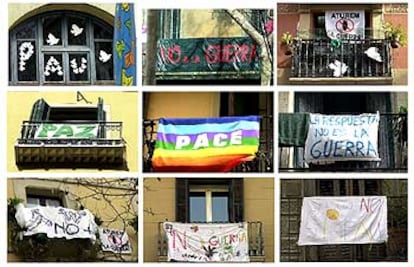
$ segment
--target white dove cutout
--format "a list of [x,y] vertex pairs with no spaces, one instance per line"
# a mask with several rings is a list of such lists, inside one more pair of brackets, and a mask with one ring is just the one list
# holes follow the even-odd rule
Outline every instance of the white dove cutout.
[[334,70],[333,76],[335,77],[339,77],[344,74],[345,74],[348,69],[348,66],[344,63],[338,60],[335,60],[334,63],[331,63],[328,65],[330,69]]
[[369,58],[373,59],[378,62],[382,62],[382,58],[380,54],[379,53],[379,49],[376,47],[370,47],[365,51],[364,52]]
[[61,67],[60,62],[54,57],[52,56],[51,55],[46,64],[44,74],[46,76],[50,76],[51,73],[55,73],[56,72],[58,76],[63,76],[62,65]]
[[71,32],[74,36],[79,36],[83,31],[85,29],[80,27],[76,24],[72,24],[71,29],[70,33]]
[[103,50],[100,50],[99,55],[99,60],[104,63],[105,63],[110,60],[110,59],[112,55],[107,53]]
[[52,46],[58,44],[60,39],[55,37],[52,33],[49,33],[48,36],[47,41],[46,39],[47,44],[51,45]]
[[19,47],[19,71],[24,72],[26,69],[25,64],[26,66],[26,61],[29,60],[34,53],[34,47],[31,42],[23,42]]
[[75,58],[70,61],[70,66],[72,69],[73,73],[77,74],[81,74],[84,73],[87,68],[87,58],[86,60],[83,56],[80,61],[81,61],[81,64],[79,68],[78,65],[78,64]]

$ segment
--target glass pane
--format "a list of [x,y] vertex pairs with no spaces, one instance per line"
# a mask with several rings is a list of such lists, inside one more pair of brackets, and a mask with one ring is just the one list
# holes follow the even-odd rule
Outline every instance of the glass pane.
[[62,55],[60,55],[52,54],[54,55],[46,54],[44,56],[44,71],[43,76],[44,74],[45,81],[63,81],[63,74],[62,59]]
[[17,41],[17,60],[18,68],[17,66],[18,78],[19,81],[36,81],[37,66],[36,65],[36,43],[33,41]]
[[82,18],[76,17],[69,17],[68,20],[68,44],[71,45],[86,45],[86,31],[87,29],[86,24],[86,20]]
[[21,26],[20,26],[15,30],[16,34],[16,39],[30,39],[35,38],[36,31],[36,27],[35,20],[31,20],[33,21],[30,21]]
[[205,193],[192,193],[194,192],[190,193],[190,210],[189,208],[190,216],[190,222],[205,222],[206,220],[206,200]]
[[94,38],[97,39],[107,39],[112,41],[113,37],[113,33],[112,30],[109,30],[96,23],[94,23]]
[[227,222],[229,221],[229,217],[228,200],[229,198],[227,193],[221,193],[213,192],[212,195],[212,221],[215,222]]
[[113,68],[112,47],[112,43],[110,42],[96,42],[95,45],[95,51],[96,73],[96,79],[99,80],[113,80]]
[[30,208],[39,206],[39,200],[38,198],[28,197],[27,198],[27,208]]
[[334,193],[334,184],[333,180],[319,180],[319,195],[322,196],[332,196]]
[[62,45],[61,26],[62,21],[61,16],[49,16],[51,17],[44,18],[43,21],[43,44],[51,46]]
[[87,54],[71,54],[70,53],[69,58],[70,81],[88,81],[88,76],[89,78],[88,71],[88,64],[89,66],[88,58]]
[[57,207],[61,206],[60,203],[60,201],[59,200],[51,199],[46,199],[46,206],[51,207]]

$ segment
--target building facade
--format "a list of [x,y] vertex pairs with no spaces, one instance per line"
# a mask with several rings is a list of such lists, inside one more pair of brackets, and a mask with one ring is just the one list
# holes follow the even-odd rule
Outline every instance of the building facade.
[[239,92],[198,92],[194,93],[182,92],[166,93],[168,92],[152,92],[150,93],[144,93],[144,106],[143,114],[144,118],[143,133],[144,146],[143,151],[144,171],[152,171],[151,161],[156,141],[156,131],[159,118],[217,118],[225,116],[240,116],[257,115],[261,117],[260,122],[260,138],[259,151],[256,155],[256,159],[252,162],[247,162],[245,166],[238,167],[233,171],[250,171],[271,172],[273,169],[273,93]]
[[[345,261],[407,261],[407,179],[322,179],[318,180],[312,179],[281,179],[280,220],[280,258],[282,262],[289,261],[328,261],[332,262]],[[385,196],[387,200],[387,219],[388,238],[387,242],[378,244],[353,244],[331,245],[322,245],[298,246],[299,228],[301,221],[301,211],[303,198],[312,196]]]
[[52,170],[57,172],[80,171],[90,172],[103,171],[107,172],[124,171],[138,171],[137,153],[138,141],[138,92],[73,92],[69,91],[19,92],[8,92],[8,128],[7,168],[9,172],[25,172],[29,171],[44,172]]
[[[138,210],[138,180],[134,178],[60,178],[56,179],[44,178],[8,178],[7,183],[8,213],[8,262],[67,261],[115,261],[138,262],[137,214]],[[22,203],[25,209],[34,214],[36,224],[25,224],[31,226],[23,229],[17,224],[18,203]],[[98,234],[99,230],[95,229],[90,239],[76,236],[79,232],[87,230],[93,232],[92,228],[83,229],[82,220],[87,209],[94,218],[93,224],[104,230]],[[45,230],[40,233],[30,234],[29,232],[36,228]],[[51,216],[54,210],[58,210],[55,217]],[[61,238],[53,237],[53,233],[59,234]],[[105,236],[109,233],[108,238],[109,242],[105,242]]]
[[247,222],[248,248],[250,262],[274,262],[274,216],[273,212],[274,208],[274,178],[213,178],[209,179],[199,178],[144,178],[144,262],[160,262],[167,261],[168,247],[166,236],[162,227],[162,222],[171,222],[211,224],[223,224]]
[[[362,172],[369,171],[406,172],[408,164],[407,111],[408,100],[407,93],[391,92],[377,93],[357,92],[280,92],[279,98],[279,167],[281,171],[289,172],[304,171],[343,171]],[[306,163],[304,159],[305,143],[307,135],[306,128],[308,124],[306,120],[310,113],[319,113],[329,115],[339,114],[346,115],[354,115],[368,113],[373,114],[379,112],[378,140],[378,151],[381,159],[377,161],[357,161],[350,159],[346,161],[331,162],[319,165]]]
[[[408,16],[406,3],[380,4],[282,4],[277,5],[278,13],[278,76],[278,84],[386,84],[407,85],[407,70],[408,66],[407,55],[408,51],[407,47],[391,48],[391,40],[384,25],[391,25],[396,29],[400,29],[405,39],[407,35]],[[353,10],[355,18],[348,21],[352,26],[343,32],[352,33],[357,27],[361,27],[361,34],[357,37],[359,41],[355,42],[345,37],[338,39],[329,38],[325,29],[329,14],[336,14],[341,15]],[[293,54],[285,55],[281,44],[287,41],[291,44]],[[343,69],[340,73],[335,74],[333,64],[340,61]],[[380,55],[376,59],[367,51],[370,47]],[[290,33],[290,38],[283,37],[283,33]],[[342,25],[340,19],[338,25]]]
[[[249,21],[257,33],[261,35],[268,48],[261,51],[258,44],[233,20],[226,10],[212,9],[164,9],[153,11],[148,10],[144,12],[144,17],[151,12],[156,12],[157,20],[157,53],[150,52],[150,47],[146,44],[146,59],[152,54],[157,55],[155,71],[157,84],[192,84],[196,85],[229,84],[260,84],[261,76],[260,71],[263,64],[263,56],[266,55],[271,61],[273,42],[273,10],[241,10],[242,16]],[[149,28],[154,27],[148,22],[144,22],[148,29],[148,34],[156,34]]]

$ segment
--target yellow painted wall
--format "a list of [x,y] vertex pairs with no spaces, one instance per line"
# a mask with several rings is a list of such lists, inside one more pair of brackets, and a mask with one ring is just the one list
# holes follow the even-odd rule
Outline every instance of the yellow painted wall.
[[247,36],[244,32],[237,24],[233,22],[231,18],[221,10],[203,9],[199,9],[195,10],[191,9],[181,9],[181,25],[180,38],[191,38],[226,37],[234,37]]
[[[122,136],[126,142],[126,156],[128,167],[130,171],[138,171],[138,115],[138,92],[105,92],[91,91],[82,93],[86,99],[96,105],[98,101],[98,97],[102,97],[105,105],[109,105],[110,109],[110,121],[119,121],[123,123]],[[7,170],[10,172],[16,172],[20,171],[15,164],[14,145],[20,133],[22,122],[29,119],[33,103],[38,99],[43,98],[50,104],[77,104],[76,91],[45,91],[41,92],[8,92],[7,97]],[[69,169],[54,169],[52,170],[58,172],[71,172],[76,171],[91,172],[95,172],[99,169],[79,169],[75,170]],[[20,172],[50,172],[52,169],[46,170],[35,169],[37,170],[25,170]],[[101,172],[114,172],[111,170],[99,170]],[[78,102],[79,106],[86,102]]]
[[8,8],[8,24],[10,28],[29,17],[48,11],[66,10],[79,11],[87,13],[95,16],[104,20],[112,25],[113,23],[113,17],[115,13],[115,4],[96,3],[84,4],[52,4],[30,3],[9,3]]
[[[144,262],[154,262],[158,261],[158,235],[158,223],[166,221],[175,221],[175,178],[162,178],[159,180],[155,178],[144,178],[144,201],[143,205],[144,209]],[[244,178],[244,212],[246,221],[261,221],[264,226],[265,261],[270,262],[274,261],[274,178]]]
[[158,92],[154,93],[149,93],[148,103],[147,104],[148,108],[147,119],[156,119],[162,117],[178,118],[182,117],[186,118],[207,117],[215,117],[219,116],[220,100],[220,94],[217,92],[176,92],[172,93],[166,92]]
[[[73,198],[75,196],[79,197],[83,200],[81,202],[84,207],[89,210],[95,215],[99,216],[103,221],[102,227],[107,227],[113,229],[124,229],[124,223],[116,214],[113,208],[107,206],[107,202],[99,198],[100,194],[99,193],[92,197],[90,195],[101,191],[95,191],[97,187],[93,190],[88,189],[84,186],[78,185],[74,179],[66,179],[62,178],[54,179],[24,178],[9,178],[7,181],[7,199],[16,197],[23,199],[26,203],[26,187],[50,189],[57,189],[58,191],[69,192],[64,198],[64,202],[67,208],[75,209],[79,209],[78,205]],[[112,205],[117,208],[116,212],[121,213],[125,212],[125,207],[129,206],[124,202],[130,199],[121,195],[126,194],[130,194],[129,190],[104,186],[104,190],[107,198],[110,200]],[[126,228],[132,248],[132,254],[126,254],[125,259],[129,261],[137,261],[138,257],[138,236],[134,229],[130,225]],[[14,261],[18,260],[15,254],[9,253],[8,257],[9,261]],[[99,179],[87,178],[90,184],[100,181]],[[133,212],[137,213],[138,206],[133,204]],[[115,218],[118,219],[112,223],[107,222]],[[122,186],[122,182],[118,182],[116,186]],[[132,219],[132,217],[128,217],[128,219]],[[135,199],[137,199],[137,193]]]

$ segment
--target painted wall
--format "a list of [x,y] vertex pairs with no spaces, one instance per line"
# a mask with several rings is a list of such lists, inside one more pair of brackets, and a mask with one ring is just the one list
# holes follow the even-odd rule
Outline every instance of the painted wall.
[[181,9],[181,29],[180,33],[182,38],[215,37],[234,37],[247,36],[244,32],[225,12],[221,10],[201,9],[194,10],[190,9]]
[[[145,178],[144,181],[144,246],[144,262],[158,262],[158,223],[166,221],[175,221],[175,178],[162,178],[159,180],[155,178]],[[261,221],[264,226],[264,232],[265,262],[274,262],[274,211],[274,178],[244,178],[244,211],[245,221]]]
[[91,14],[106,21],[107,22],[112,25],[113,23],[113,17],[115,13],[115,4],[96,3],[86,4],[51,4],[29,3],[19,4],[21,3],[9,3],[8,8],[8,25],[10,29],[15,25],[32,16],[45,12],[49,11],[66,10],[79,11]]
[[[77,103],[77,92],[73,91],[55,91],[33,92],[8,92],[7,97],[7,170],[10,172],[16,172],[20,171],[15,164],[14,145],[20,133],[22,122],[29,119],[33,103],[38,99],[43,98],[50,104],[77,104],[81,105],[85,103],[84,101]],[[137,153],[138,149],[138,92],[107,92],[91,91],[82,93],[86,99],[96,105],[99,97],[102,97],[105,105],[109,106],[109,121],[119,122],[123,122],[122,135],[126,143],[126,156],[128,167],[130,171],[138,171],[138,157]],[[74,172],[78,171],[87,172],[94,172],[99,171],[96,169],[79,169],[75,170],[69,169],[53,169],[54,172]],[[42,170],[25,170],[20,172],[42,172]],[[98,170],[101,172],[115,172],[111,170]],[[43,170],[43,172],[50,172],[50,170]]]
[[[79,210],[79,204],[75,201],[74,197],[79,197],[83,206],[94,214],[100,217],[103,222],[101,226],[116,229],[124,229],[124,223],[121,218],[115,212],[123,213],[128,205],[125,203],[129,198],[121,196],[132,192],[124,188],[126,185],[122,181],[112,184],[110,188],[109,183],[100,183],[98,188],[99,179],[87,178],[92,190],[78,184],[76,180],[60,178],[55,180],[36,178],[9,178],[7,181],[7,198],[22,198],[26,204],[26,187],[35,188],[39,188],[67,192],[64,197],[63,202],[65,207],[73,209]],[[127,225],[127,232],[132,248],[132,253],[124,256],[124,259],[128,261],[138,261],[138,235],[132,227]],[[101,192],[101,190],[105,192],[105,196],[117,210],[107,206],[108,202],[98,197],[103,195],[95,192]],[[8,261],[18,261],[20,260],[14,253],[8,253]],[[132,205],[134,210],[130,212],[137,212],[137,205]],[[115,218],[117,219],[113,222],[108,222]],[[91,197],[91,194],[95,194],[95,197]],[[137,201],[138,192],[135,197]],[[107,252],[107,256],[112,255]],[[131,219],[134,217],[127,217]]]

